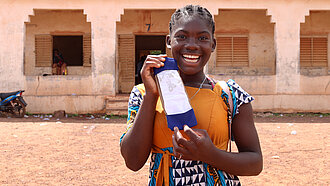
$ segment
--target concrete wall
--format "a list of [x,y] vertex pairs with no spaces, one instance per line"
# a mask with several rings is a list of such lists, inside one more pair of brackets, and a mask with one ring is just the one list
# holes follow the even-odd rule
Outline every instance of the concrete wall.
[[248,37],[249,51],[249,67],[216,67],[212,73],[219,74],[229,74],[236,75],[234,74],[247,75],[275,75],[275,62],[274,39],[274,24],[270,22],[270,16],[266,16],[266,10],[243,10],[223,9],[219,9],[219,15],[215,15],[216,30],[215,33],[217,35],[226,36],[245,35]]
[[95,93],[93,93],[92,82],[92,78],[89,76],[26,76],[26,94],[24,94],[24,98],[29,105],[27,107],[29,112],[53,113],[56,108],[65,110],[70,113],[85,113],[101,111],[104,109],[104,95]]
[[[27,89],[25,96],[29,105],[27,108],[29,112],[49,113],[55,110],[64,109],[70,113],[81,113],[101,111],[104,107],[104,100],[107,95],[115,95],[118,78],[116,66],[117,42],[117,35],[116,30],[124,33],[132,33],[132,30],[125,30],[124,25],[118,25],[118,30],[116,22],[121,22],[121,16],[125,17],[125,10],[135,9],[154,10],[164,9],[167,11],[151,11],[150,15],[156,13],[159,18],[167,17],[169,11],[188,4],[199,4],[209,9],[213,15],[221,17],[221,10],[242,10],[237,13],[242,14],[247,10],[251,11],[248,17],[242,16],[236,19],[247,19],[248,23],[255,21],[265,25],[264,32],[248,31],[255,42],[250,50],[261,51],[267,46],[265,61],[258,55],[250,59],[250,64],[257,68],[265,66],[272,69],[270,73],[264,72],[258,75],[252,74],[248,76],[212,74],[212,68],[208,68],[209,72],[218,79],[224,79],[233,78],[245,89],[257,98],[253,105],[255,110],[261,111],[265,110],[280,111],[311,111],[330,112],[328,104],[330,100],[329,86],[330,78],[329,74],[314,76],[300,74],[299,59],[300,25],[305,23],[305,18],[309,16],[311,10],[330,11],[330,1],[324,0],[305,1],[301,0],[258,0],[250,1],[242,0],[230,1],[226,0],[192,1],[185,0],[181,1],[168,0],[165,4],[163,0],[139,1],[123,0],[119,1],[109,0],[60,0],[54,1],[32,0],[1,0],[2,9],[0,13],[0,70],[0,92],[13,91],[19,89]],[[30,22],[29,18],[34,15],[34,9],[53,9],[82,10],[91,24],[92,45],[91,74],[87,76],[70,76],[58,77],[28,76],[24,75],[24,50],[27,40],[25,22]],[[167,28],[168,20],[165,26],[162,19],[151,20],[153,32],[162,32]],[[134,26],[135,22],[145,23],[138,19],[130,25],[140,32],[146,29],[143,24],[138,27]],[[324,17],[317,22],[323,25],[329,25],[322,20],[327,20],[328,12]],[[220,31],[224,29],[217,23],[217,30]],[[215,60],[215,55],[213,54],[210,61]],[[229,27],[233,30],[236,25]],[[269,43],[274,42],[273,48]],[[249,29],[256,25],[249,25]],[[248,19],[250,15],[252,20]]]
[[[104,102],[105,96],[111,95],[115,95],[115,41],[115,22],[120,18],[121,9],[113,10],[113,6],[114,2],[106,2],[107,6],[103,6],[101,1],[34,1],[30,0],[26,1],[19,0],[14,2],[10,0],[1,1],[2,9],[0,12],[0,42],[5,44],[0,45],[0,75],[1,79],[0,88],[1,92],[12,91],[19,89],[27,89],[24,95],[28,103],[27,111],[35,113],[49,113],[57,110],[64,109],[69,113],[90,113],[104,110]],[[87,15],[87,22],[92,22],[91,33],[92,31],[92,65],[90,74],[84,77],[71,75],[60,77],[62,83],[57,82],[56,78],[51,78],[40,76],[24,76],[24,50],[26,39],[26,29],[25,22],[31,22],[30,17],[35,15],[33,9],[83,10],[85,15]],[[47,89],[47,95],[35,95],[43,88]],[[71,72],[77,69],[69,69]],[[75,107],[70,103],[76,103]],[[115,13],[112,16],[109,12]]]

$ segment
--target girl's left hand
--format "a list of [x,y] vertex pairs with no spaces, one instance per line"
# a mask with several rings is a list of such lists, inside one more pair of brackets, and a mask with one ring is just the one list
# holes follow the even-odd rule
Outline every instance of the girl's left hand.
[[215,147],[210,138],[206,130],[200,129],[192,129],[186,125],[184,127],[184,133],[191,139],[187,139],[183,137],[183,136],[177,127],[174,128],[174,133],[172,136],[173,148],[173,152],[176,157],[180,159],[191,160],[197,160],[205,162],[209,159],[210,151],[212,151]]

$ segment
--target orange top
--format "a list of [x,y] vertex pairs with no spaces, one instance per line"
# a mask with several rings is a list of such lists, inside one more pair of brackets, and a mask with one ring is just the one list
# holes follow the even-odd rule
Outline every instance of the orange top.
[[[201,89],[191,101],[190,99],[190,104],[194,110],[197,121],[197,125],[191,128],[205,129],[208,133],[212,141],[218,148],[223,150],[227,150],[227,146],[229,138],[228,132],[227,109],[228,109],[226,105],[221,97],[221,93],[222,89],[219,83],[217,83],[213,90],[207,89]],[[156,148],[162,148],[173,147],[172,142],[172,137],[173,131],[167,127],[166,117],[162,105],[160,97],[157,102],[154,126],[153,141],[153,146]],[[199,89],[197,88],[185,86],[185,89],[189,99]],[[137,86],[143,96],[145,93],[145,89],[143,83]]]
[[[219,83],[217,83],[213,90],[207,89],[201,89],[194,97],[190,102],[195,114],[197,121],[197,125],[191,128],[202,129],[207,131],[214,145],[220,149],[227,150],[227,146],[229,138],[228,128],[227,111],[228,109],[221,96],[222,89]],[[171,156],[174,156],[168,150],[164,151],[160,149],[171,147],[173,147],[172,141],[172,137],[173,131],[168,128],[165,113],[160,99],[159,97],[156,106],[156,111],[155,116],[153,136],[153,145],[152,152],[157,153],[162,153],[163,155],[160,162],[158,172],[156,178],[156,186],[163,186],[163,182],[167,186],[169,185],[169,167],[172,167],[171,162]],[[198,91],[198,88],[191,87],[185,86],[185,89],[189,99],[191,97]],[[143,83],[137,86],[143,97],[145,93],[145,89]],[[184,133],[183,134],[184,138],[188,138]]]

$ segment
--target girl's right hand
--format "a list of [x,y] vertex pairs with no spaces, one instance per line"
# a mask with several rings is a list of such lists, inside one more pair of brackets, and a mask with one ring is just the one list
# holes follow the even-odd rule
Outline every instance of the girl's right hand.
[[164,66],[165,58],[168,55],[163,54],[161,55],[148,55],[146,59],[140,72],[142,80],[144,84],[146,92],[146,94],[151,94],[155,96],[158,96],[158,91],[154,75],[153,68],[159,68],[163,66]]

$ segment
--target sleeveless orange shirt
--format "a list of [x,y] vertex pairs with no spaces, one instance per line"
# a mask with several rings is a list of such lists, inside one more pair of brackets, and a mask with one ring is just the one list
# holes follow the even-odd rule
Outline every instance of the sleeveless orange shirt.
[[[228,109],[226,105],[221,97],[221,87],[218,82],[212,90],[208,89],[201,89],[193,98],[190,102],[191,105],[194,110],[197,121],[197,125],[191,128],[199,129],[203,129],[207,131],[212,141],[216,147],[223,150],[227,150],[227,146],[229,138],[228,132],[227,109]],[[153,146],[160,149],[169,147],[173,147],[172,142],[172,137],[173,131],[168,128],[165,114],[160,98],[157,100],[155,119],[154,123],[153,142]],[[185,86],[185,88],[188,98],[194,95],[199,88]],[[137,86],[143,96],[145,93],[145,89],[143,83]]]

